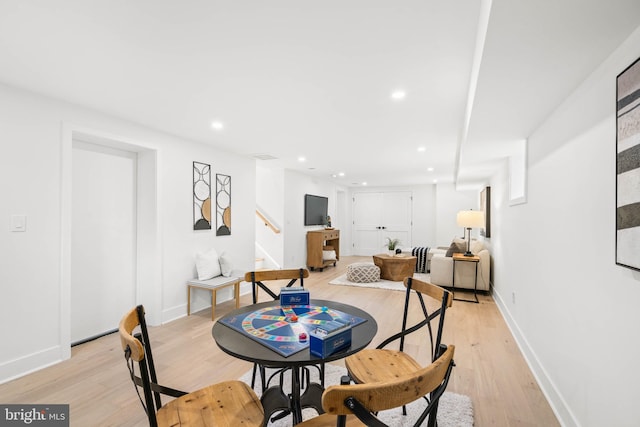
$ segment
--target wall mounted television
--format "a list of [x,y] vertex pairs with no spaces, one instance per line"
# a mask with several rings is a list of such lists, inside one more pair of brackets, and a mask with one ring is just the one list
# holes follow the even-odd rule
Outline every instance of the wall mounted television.
[[328,213],[328,199],[327,197],[305,194],[304,199],[304,226],[315,225],[325,225]]

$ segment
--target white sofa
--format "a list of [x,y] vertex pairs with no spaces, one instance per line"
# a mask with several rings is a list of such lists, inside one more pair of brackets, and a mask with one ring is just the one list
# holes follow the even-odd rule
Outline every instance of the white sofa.
[[[453,261],[452,257],[446,257],[446,250],[438,250],[431,256],[430,269],[430,273],[431,283],[445,287],[451,287],[453,283]],[[490,256],[489,252],[480,241],[472,240],[470,247],[471,252],[481,258],[478,264],[477,277],[477,290],[488,291],[490,287]],[[456,288],[474,289],[474,282],[476,265],[472,262],[464,262],[456,261],[456,275],[455,282]],[[466,249],[466,241],[461,239],[457,239],[453,242],[462,243]]]

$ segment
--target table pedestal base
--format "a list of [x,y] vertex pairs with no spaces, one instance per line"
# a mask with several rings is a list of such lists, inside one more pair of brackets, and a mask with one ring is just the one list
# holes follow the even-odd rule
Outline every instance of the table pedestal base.
[[302,409],[307,408],[313,408],[320,414],[324,413],[322,406],[322,396],[324,389],[319,383],[308,383],[302,396],[299,392],[301,388],[300,381],[301,370],[306,368],[291,368],[292,382],[292,394],[288,396],[284,394],[282,387],[280,385],[272,386],[265,390],[261,398],[261,402],[263,406],[265,415],[264,427],[266,427],[272,415],[277,412],[283,411],[283,413],[277,415],[270,421],[274,421],[290,414],[293,416],[293,426],[302,422]]

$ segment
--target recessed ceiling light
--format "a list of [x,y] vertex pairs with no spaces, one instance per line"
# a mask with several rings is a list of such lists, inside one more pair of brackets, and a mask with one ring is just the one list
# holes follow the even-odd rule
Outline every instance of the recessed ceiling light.
[[298,161],[301,162],[305,162],[306,160],[307,159],[303,156],[299,156],[301,157],[298,157]]
[[362,185],[365,186],[367,185],[367,182],[362,182]]
[[439,180],[435,179],[434,178],[433,183],[437,183],[438,181]]
[[334,178],[337,178],[337,174],[332,174],[333,179]]
[[406,92],[402,90],[396,90],[392,92],[391,97],[392,99],[397,100],[401,100],[405,98],[406,96]]
[[345,173],[344,172],[340,172],[337,174],[341,177],[344,177],[345,175]]
[[211,125],[213,129],[218,130],[218,131],[223,129],[224,128],[224,124],[222,122],[218,121],[213,121]]
[[429,172],[433,172],[434,170],[434,168],[432,167],[428,167],[427,170]]
[[421,146],[417,148],[417,151],[420,152],[426,152],[426,147],[422,146]]

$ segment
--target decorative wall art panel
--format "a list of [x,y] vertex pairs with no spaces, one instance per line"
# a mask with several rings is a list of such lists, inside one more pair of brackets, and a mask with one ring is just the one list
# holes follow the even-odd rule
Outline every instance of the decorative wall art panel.
[[216,174],[216,235],[218,236],[231,235],[231,177],[226,175]]
[[485,223],[485,227],[479,231],[481,235],[488,238],[491,237],[491,223],[490,221],[491,217],[490,213],[491,197],[491,187],[487,187],[481,191],[480,196],[480,210],[484,212]]
[[616,264],[633,269],[640,270],[640,106],[640,58],[617,76],[616,85],[617,90],[616,131],[616,151],[617,155],[616,172]]
[[193,168],[193,230],[211,230],[211,176],[210,165],[193,161]]

